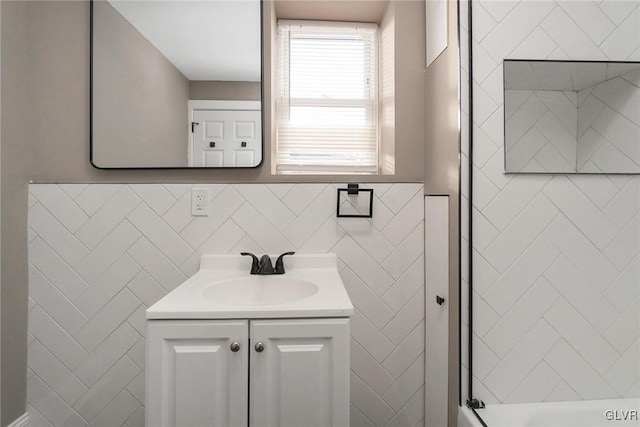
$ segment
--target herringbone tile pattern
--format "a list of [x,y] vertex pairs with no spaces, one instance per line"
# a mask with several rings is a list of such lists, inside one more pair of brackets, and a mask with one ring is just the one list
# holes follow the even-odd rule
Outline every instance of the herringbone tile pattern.
[[568,91],[542,91],[506,90],[505,95],[507,132],[506,136],[507,154],[507,170],[514,172],[575,172],[576,166],[578,108],[577,103],[577,93]]
[[[601,170],[614,173],[640,172],[640,148],[637,142],[640,138],[640,79],[640,71],[634,71],[609,80],[589,89],[578,92],[578,98],[580,102],[578,114],[578,170],[587,172]],[[625,95],[621,97],[611,96],[615,93]]]
[[[562,176],[503,175],[502,59],[587,59],[640,60],[640,2],[620,0],[590,1],[473,1],[474,106],[463,105],[463,113],[474,112],[473,205],[474,361],[474,396],[488,403],[635,397],[640,395],[639,333],[640,317],[638,298],[640,291],[640,179],[636,176]],[[468,141],[463,140],[463,172],[469,172]],[[463,188],[462,213],[468,205],[469,188]],[[462,231],[464,257],[469,235],[465,226]],[[463,286],[467,285],[468,275],[463,265]],[[468,67],[463,63],[463,82]],[[463,326],[463,344],[468,331]]]
[[505,90],[506,122],[507,170],[511,172],[539,172],[570,173],[575,172],[596,173],[600,172],[615,173],[637,173],[640,169],[640,121],[640,71],[632,71],[578,91]]
[[144,425],[145,309],[197,271],[201,253],[237,253],[244,250],[275,254],[293,249],[305,253],[337,252],[342,277],[356,309],[352,322],[352,426],[413,426],[424,422],[424,337],[423,184],[370,184],[375,190],[373,219],[335,218],[336,186],[329,184],[216,184],[196,185],[209,190],[212,208],[209,217],[193,217],[190,213],[191,188],[189,184],[137,184],[133,185],[81,184],[35,184],[30,186],[29,235],[30,285],[28,387],[28,402],[32,425],[73,426],[140,426]]

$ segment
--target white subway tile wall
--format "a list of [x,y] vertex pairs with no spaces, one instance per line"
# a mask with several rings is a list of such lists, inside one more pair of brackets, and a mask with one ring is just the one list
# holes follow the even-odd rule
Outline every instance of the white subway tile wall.
[[[502,76],[502,59],[623,60],[640,61],[640,2],[624,0],[586,1],[565,1],[473,0],[473,72],[474,106],[463,96],[463,167],[462,222],[468,221],[468,166],[469,160],[468,113],[472,107],[474,113],[473,204],[474,367],[473,396],[487,403],[514,403],[640,396],[639,332],[640,256],[640,176],[504,175],[502,87],[492,76]],[[467,357],[467,273],[468,227],[462,227],[463,285],[463,397],[466,398],[469,361]],[[463,83],[468,77],[466,12],[468,4],[462,1]],[[639,88],[637,80],[629,79],[624,82]],[[609,105],[611,110],[620,110],[618,105]]]
[[[30,235],[28,405],[32,425],[70,426],[99,425],[136,427],[144,425],[144,310],[197,271],[201,253],[238,253],[243,250],[275,254],[290,250],[308,253],[337,253],[342,277],[357,312],[352,319],[351,426],[411,426],[424,424],[424,212],[422,184],[366,184],[375,190],[373,219],[335,218],[336,188],[347,185],[319,184],[165,184],[31,184],[29,217]],[[210,217],[191,217],[191,187],[208,188],[211,198]],[[614,335],[621,346],[628,340],[623,331]]]

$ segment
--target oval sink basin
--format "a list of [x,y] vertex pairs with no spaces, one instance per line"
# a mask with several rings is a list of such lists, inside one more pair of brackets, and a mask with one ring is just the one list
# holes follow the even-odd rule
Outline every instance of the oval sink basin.
[[253,306],[276,305],[295,302],[311,296],[318,292],[318,286],[308,281],[280,276],[266,276],[252,275],[252,276],[229,279],[211,283],[203,287],[203,296],[216,304],[225,304],[237,306]]

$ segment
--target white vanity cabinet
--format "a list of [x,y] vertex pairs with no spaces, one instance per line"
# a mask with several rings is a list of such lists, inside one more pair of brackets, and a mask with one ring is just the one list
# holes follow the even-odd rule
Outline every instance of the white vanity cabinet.
[[349,426],[349,318],[303,318],[298,319],[223,320],[149,320],[147,335],[147,368],[146,425],[150,427],[171,426],[213,426],[217,427],[228,426],[274,427],[281,426]]
[[258,320],[250,322],[250,337],[252,345],[250,356],[249,403],[250,427],[293,426],[349,426],[349,320],[345,318],[337,319],[322,319],[304,319]]
[[146,427],[332,427],[349,426],[350,345],[349,320],[354,310],[338,272],[336,254],[296,254],[288,256],[285,274],[252,274],[252,258],[240,255],[202,255],[199,271],[147,309]]
[[[247,426],[248,370],[248,320],[159,320],[147,322],[146,399],[146,427],[172,426]],[[233,343],[239,343],[239,351],[232,351]]]

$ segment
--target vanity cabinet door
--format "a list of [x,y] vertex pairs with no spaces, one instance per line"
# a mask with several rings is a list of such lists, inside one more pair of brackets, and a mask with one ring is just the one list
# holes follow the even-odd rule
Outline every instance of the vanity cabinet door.
[[345,426],[349,426],[349,319],[329,319],[256,320],[250,323],[251,346],[250,364],[251,368],[250,387],[250,425],[254,427]]
[[[247,426],[248,356],[248,320],[215,321],[159,320],[147,322],[146,411],[146,423],[147,427],[226,426]],[[234,343],[240,344],[239,348]]]

